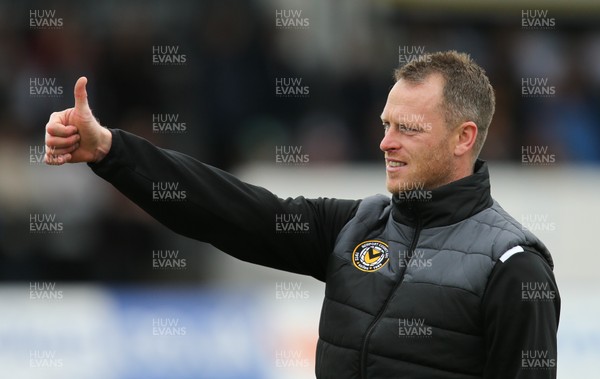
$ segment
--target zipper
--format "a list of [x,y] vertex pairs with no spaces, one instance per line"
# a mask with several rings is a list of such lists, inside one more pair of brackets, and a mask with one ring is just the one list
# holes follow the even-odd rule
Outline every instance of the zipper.
[[375,327],[383,315],[388,306],[392,296],[394,295],[399,286],[402,282],[410,260],[411,259],[417,244],[421,230],[421,222],[418,217],[414,233],[407,256],[403,258],[404,263],[404,269],[385,301],[379,312],[369,326],[365,334],[361,348],[360,360],[359,365],[361,375],[361,379],[367,379],[367,371],[366,367],[367,353],[367,346],[370,337]]

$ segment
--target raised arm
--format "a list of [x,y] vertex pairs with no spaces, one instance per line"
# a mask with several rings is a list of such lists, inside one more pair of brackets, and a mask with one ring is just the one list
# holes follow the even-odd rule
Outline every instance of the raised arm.
[[62,164],[66,162],[88,162],[93,170],[156,219],[177,233],[209,243],[237,258],[261,265],[312,276],[324,281],[327,260],[340,230],[354,214],[360,201],[328,199],[306,199],[302,197],[281,199],[265,189],[245,183],[227,173],[198,161],[184,154],[156,147],[148,141],[124,131],[104,129],[93,117],[85,97],[85,79],[80,79],[75,86],[76,107],[53,115],[47,127],[47,159],[49,164]]

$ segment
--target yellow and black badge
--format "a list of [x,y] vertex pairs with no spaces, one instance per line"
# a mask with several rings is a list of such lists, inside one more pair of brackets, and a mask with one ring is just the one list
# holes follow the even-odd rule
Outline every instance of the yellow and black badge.
[[355,267],[365,272],[373,272],[378,270],[387,264],[389,257],[388,246],[386,243],[376,240],[369,240],[360,243],[355,248],[352,254],[352,260]]

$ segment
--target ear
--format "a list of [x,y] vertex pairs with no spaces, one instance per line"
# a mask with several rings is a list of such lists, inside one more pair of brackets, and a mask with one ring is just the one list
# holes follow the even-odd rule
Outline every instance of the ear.
[[467,154],[472,151],[478,132],[477,127],[475,123],[471,121],[468,121],[461,124],[455,131],[455,139],[456,143],[454,147],[454,152],[455,156],[459,157]]

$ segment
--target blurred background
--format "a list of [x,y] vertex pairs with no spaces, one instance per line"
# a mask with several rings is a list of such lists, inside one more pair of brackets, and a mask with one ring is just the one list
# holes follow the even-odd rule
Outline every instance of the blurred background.
[[[78,76],[87,75],[90,106],[103,125],[136,133],[162,147],[181,151],[283,196],[357,198],[385,192],[379,116],[393,82],[393,69],[428,52],[452,49],[467,52],[486,70],[497,94],[496,111],[481,158],[490,161],[493,195],[508,211],[545,241],[555,257],[557,278],[563,300],[559,338],[558,377],[594,378],[600,349],[600,284],[595,234],[600,205],[600,3],[589,0],[562,2],[532,1],[378,1],[342,0],[86,1],[0,1],[0,303],[0,364],[13,378],[313,378],[314,355],[323,285],[313,279],[261,268],[239,262],[203,243],[176,236],[144,213],[82,164],[50,168],[43,163],[44,128],[50,113],[73,106],[72,88]],[[282,163],[281,147],[291,148],[283,158],[303,157],[299,165]]]

